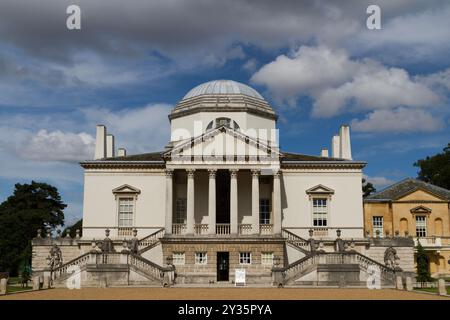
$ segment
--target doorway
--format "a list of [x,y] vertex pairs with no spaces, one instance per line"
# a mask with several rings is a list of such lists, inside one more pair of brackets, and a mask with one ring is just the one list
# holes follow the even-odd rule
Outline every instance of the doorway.
[[229,281],[229,252],[217,252],[217,281]]
[[228,170],[218,170],[216,174],[216,223],[230,224],[230,174]]

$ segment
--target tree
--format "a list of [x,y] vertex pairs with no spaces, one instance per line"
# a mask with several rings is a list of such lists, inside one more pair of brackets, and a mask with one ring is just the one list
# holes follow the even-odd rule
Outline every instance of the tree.
[[448,143],[447,147],[443,148],[443,152],[430,157],[428,156],[424,159],[419,160],[414,163],[414,166],[420,168],[420,171],[418,173],[418,179],[450,190],[450,143]]
[[65,237],[67,233],[67,230],[70,229],[70,237],[74,238],[76,235],[76,230],[80,230],[80,236],[82,236],[82,218],[72,225],[65,228],[62,233],[62,236]]
[[429,261],[425,251],[420,243],[419,239],[416,247],[416,251],[417,271],[417,276],[416,278],[418,282],[428,282],[433,280],[430,274],[429,267]]
[[31,241],[36,235],[37,229],[41,229],[45,235],[64,223],[64,215],[63,211],[67,206],[62,201],[57,189],[49,184],[32,181],[31,184],[16,184],[13,194],[0,204],[0,270],[9,272],[13,275],[17,274],[19,266],[31,265]]
[[368,182],[367,183],[365,178],[363,178],[362,181],[362,186],[363,196],[364,198],[373,193],[376,192],[376,188],[374,187],[372,183]]

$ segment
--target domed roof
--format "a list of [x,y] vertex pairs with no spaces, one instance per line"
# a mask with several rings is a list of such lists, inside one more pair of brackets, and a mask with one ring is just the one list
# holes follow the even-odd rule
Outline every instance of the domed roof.
[[263,100],[265,99],[254,89],[242,83],[231,80],[214,80],[199,85],[190,90],[183,98],[183,100],[195,97],[202,95],[211,94],[218,95],[241,94],[255,98]]

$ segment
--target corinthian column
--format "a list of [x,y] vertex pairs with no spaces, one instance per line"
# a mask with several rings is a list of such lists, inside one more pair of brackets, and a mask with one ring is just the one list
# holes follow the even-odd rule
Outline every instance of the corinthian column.
[[166,202],[165,223],[165,234],[172,234],[172,229],[173,207],[173,170],[166,170]]
[[186,233],[189,234],[194,234],[194,224],[195,220],[194,215],[194,201],[195,197],[194,190],[194,176],[195,170],[190,169],[192,170],[187,170],[187,218]]
[[276,234],[281,234],[281,190],[280,179],[281,171],[278,171],[274,174],[273,181],[273,232]]
[[234,170],[230,170],[231,181],[230,182],[230,229],[231,234],[236,234],[237,236],[238,230],[238,197],[237,176],[238,170],[232,169]]
[[216,169],[207,170],[209,171],[209,177],[208,206],[209,226],[208,233],[211,234],[215,234],[216,232]]
[[260,229],[259,224],[259,174],[259,170],[252,170],[252,234],[259,234]]

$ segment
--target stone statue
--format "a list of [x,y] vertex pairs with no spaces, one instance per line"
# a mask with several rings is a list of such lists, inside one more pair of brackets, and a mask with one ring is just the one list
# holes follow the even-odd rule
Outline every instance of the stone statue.
[[315,239],[311,237],[309,240],[310,249],[311,253],[315,253],[318,246],[316,243],[316,240]]
[[114,252],[113,244],[111,239],[109,238],[110,230],[108,229],[106,229],[105,232],[106,237],[105,238],[103,241],[102,246],[102,253],[104,253],[105,254]]
[[400,260],[400,259],[397,254],[397,251],[391,246],[385,250],[384,257],[384,262],[386,266],[392,269],[399,269],[398,264],[399,266],[398,260]]
[[47,256],[48,264],[49,266],[51,271],[63,265],[62,254],[60,248],[55,244],[54,243],[51,249],[50,250],[48,258]]
[[335,248],[337,252],[341,253],[345,251],[345,241],[343,239],[339,238],[337,238],[335,242]]

